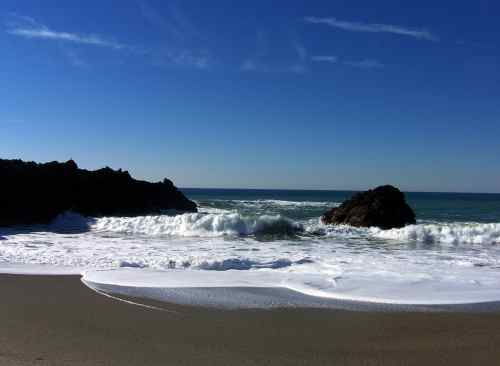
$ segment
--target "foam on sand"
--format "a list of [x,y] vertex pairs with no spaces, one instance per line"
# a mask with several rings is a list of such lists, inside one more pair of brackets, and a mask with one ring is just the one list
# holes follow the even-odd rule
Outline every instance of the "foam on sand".
[[102,271],[85,271],[82,279],[89,287],[105,292],[143,297],[152,297],[158,300],[183,304],[236,308],[297,307],[334,306],[335,301],[346,301],[396,305],[438,305],[473,304],[500,301],[499,280],[495,272],[483,277],[480,281],[471,281],[466,278],[458,279],[453,275],[444,275],[438,278],[434,275],[422,274],[420,278],[409,282],[405,276],[392,276],[382,273],[368,274],[364,276],[330,278],[312,273],[289,273],[281,271],[260,270],[246,271],[210,271],[188,270],[148,271],[128,269]]

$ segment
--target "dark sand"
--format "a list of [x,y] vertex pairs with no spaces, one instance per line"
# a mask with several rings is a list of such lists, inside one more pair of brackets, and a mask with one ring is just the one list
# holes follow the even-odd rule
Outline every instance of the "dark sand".
[[175,313],[143,308],[114,300],[91,291],[74,276],[26,276],[0,275],[0,366],[21,365],[237,365],[500,365],[500,313],[379,313],[324,310],[220,311],[159,304]]

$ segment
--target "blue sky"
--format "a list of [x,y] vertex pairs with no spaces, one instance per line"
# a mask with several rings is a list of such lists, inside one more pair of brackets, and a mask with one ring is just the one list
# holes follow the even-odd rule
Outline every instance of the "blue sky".
[[0,137],[0,157],[41,161],[75,159],[82,168],[97,168],[105,165],[127,169],[136,177],[155,181],[166,175],[183,187],[230,187],[336,189],[362,189],[384,183],[393,183],[406,190],[442,191],[500,192],[500,22],[500,3],[493,1],[422,1],[401,5],[401,1],[239,1],[156,1],[152,0],[112,1],[37,1],[3,0],[0,6]]

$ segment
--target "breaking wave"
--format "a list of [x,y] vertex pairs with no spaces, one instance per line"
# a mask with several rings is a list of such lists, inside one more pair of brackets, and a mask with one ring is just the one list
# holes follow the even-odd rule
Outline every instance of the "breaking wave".
[[247,236],[251,235],[260,236],[293,236],[303,231],[302,225],[279,215],[244,216],[238,213],[196,213],[171,216],[164,215],[129,217],[107,217],[88,219],[72,213],[66,213],[55,220],[52,226],[61,230],[65,227],[83,227],[87,225],[90,230],[98,231],[153,236],[209,237],[230,236]]
[[442,223],[438,224],[425,224],[411,225],[400,229],[382,230],[373,228],[369,231],[376,237],[384,239],[388,239],[404,241],[415,241],[427,244],[443,243],[444,244],[481,244],[485,245],[492,244],[500,244],[500,223]]
[[487,245],[500,244],[500,223],[467,223],[463,222],[447,223],[421,223],[398,229],[384,230],[376,228],[358,228],[347,225],[323,225],[319,218],[301,221],[295,221],[279,215],[262,215],[248,216],[235,212],[221,210],[172,216],[164,215],[129,217],[116,217],[86,218],[70,212],[60,216],[51,224],[51,228],[57,231],[86,230],[137,235],[154,236],[201,237],[250,236],[269,236],[275,238],[285,238],[303,235],[329,238],[348,239],[380,239],[429,244],[482,244]]
[[421,223],[397,229],[383,230],[375,227],[367,228],[354,227],[349,225],[325,225],[319,220],[309,220],[305,228],[304,232],[316,236],[323,236],[333,238],[356,239],[382,239],[401,242],[416,242],[426,244],[446,244],[450,245],[465,244],[489,245],[500,244],[500,223],[475,223],[465,222],[443,223]]

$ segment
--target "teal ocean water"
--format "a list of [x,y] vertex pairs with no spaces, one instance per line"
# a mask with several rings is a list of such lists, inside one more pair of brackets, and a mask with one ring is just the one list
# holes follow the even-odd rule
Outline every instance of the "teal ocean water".
[[[254,209],[258,209],[259,213],[268,212],[283,214],[292,218],[305,219],[320,216],[328,204],[342,202],[353,195],[355,191],[300,190],[217,189],[191,189],[187,188],[182,190],[191,198],[197,201],[203,206],[225,209],[237,209],[252,214]],[[500,222],[500,194],[456,193],[433,193],[407,192],[406,197],[409,204],[415,211],[418,219],[422,221],[495,223]]]

